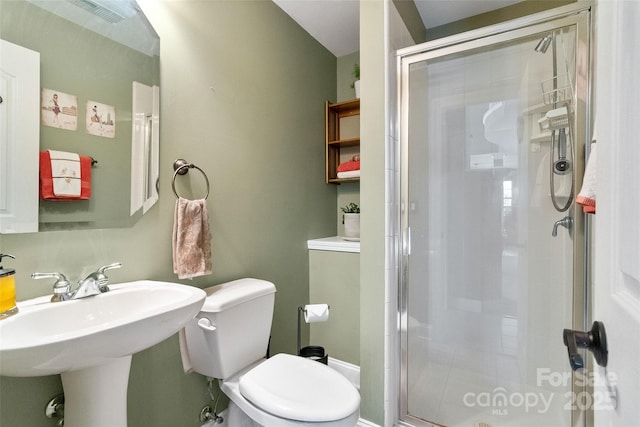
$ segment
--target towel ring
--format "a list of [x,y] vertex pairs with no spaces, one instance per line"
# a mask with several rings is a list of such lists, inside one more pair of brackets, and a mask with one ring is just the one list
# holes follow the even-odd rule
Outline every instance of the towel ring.
[[206,184],[206,193],[204,197],[205,201],[208,198],[210,189],[210,184],[207,176],[205,172],[201,168],[197,166],[192,163],[188,163],[185,159],[177,159],[173,165],[174,171],[172,183],[172,189],[177,199],[180,197],[177,192],[175,186],[175,182],[177,175],[184,175],[188,173],[190,169],[194,168],[201,172],[205,180]]

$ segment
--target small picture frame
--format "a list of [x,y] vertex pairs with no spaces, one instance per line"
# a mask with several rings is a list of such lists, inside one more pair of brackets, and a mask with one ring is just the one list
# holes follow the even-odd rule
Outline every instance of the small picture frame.
[[41,125],[74,131],[77,130],[77,96],[68,94],[52,89],[42,88],[41,93]]
[[89,134],[101,137],[110,138],[115,138],[116,132],[116,128],[115,124],[116,120],[116,116],[115,107],[95,101],[89,100],[86,105],[86,130]]

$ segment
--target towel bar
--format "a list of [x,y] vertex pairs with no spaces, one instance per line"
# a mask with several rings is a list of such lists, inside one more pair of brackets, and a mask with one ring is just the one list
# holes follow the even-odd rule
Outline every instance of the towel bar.
[[204,177],[206,184],[206,193],[204,197],[205,201],[208,198],[210,189],[210,185],[209,180],[205,172],[201,168],[197,166],[192,163],[188,163],[185,159],[177,159],[173,164],[174,172],[172,182],[172,189],[177,199],[180,197],[177,192],[175,186],[175,182],[177,175],[183,175],[187,174],[189,170],[194,168],[201,172]]

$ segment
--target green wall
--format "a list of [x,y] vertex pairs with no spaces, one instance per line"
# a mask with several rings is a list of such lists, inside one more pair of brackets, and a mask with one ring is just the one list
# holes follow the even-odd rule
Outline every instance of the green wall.
[[342,252],[319,250],[309,250],[310,302],[314,304],[328,303],[330,307],[330,316],[328,322],[316,323],[301,326],[310,330],[310,344],[324,347],[326,352],[330,357],[356,365],[360,366],[360,312],[359,308],[360,292],[360,258],[359,253]]
[[[121,260],[123,268],[109,273],[113,283],[143,278],[178,281],[172,272],[171,245],[174,199],[171,189],[172,162],[182,156],[207,172],[212,185],[208,205],[213,237],[213,275],[181,282],[201,288],[240,277],[258,277],[275,282],[277,289],[271,351],[295,353],[297,307],[309,301],[307,240],[336,233],[336,187],[324,184],[324,102],[336,95],[336,59],[270,1],[163,1],[143,2],[144,11],[161,38],[161,128],[160,201],[133,228],[50,232],[0,236],[0,250],[17,256],[10,264],[17,269],[18,300],[51,293],[51,283],[30,279],[32,271],[62,271],[74,282],[103,264]],[[176,335],[158,345],[134,356],[129,391],[129,427],[196,427],[200,410],[209,401],[205,378],[196,374],[184,375],[181,366]],[[0,427],[52,427],[55,423],[44,416],[44,404],[61,389],[58,376],[39,378],[0,378]],[[179,178],[198,184],[196,174]],[[55,322],[42,327],[55,328]]]
[[355,79],[353,75],[354,65],[360,63],[360,55],[358,51],[354,53],[337,58],[337,72],[336,81],[337,91],[336,98],[332,101],[339,102],[349,100],[355,98],[355,90],[352,86]]

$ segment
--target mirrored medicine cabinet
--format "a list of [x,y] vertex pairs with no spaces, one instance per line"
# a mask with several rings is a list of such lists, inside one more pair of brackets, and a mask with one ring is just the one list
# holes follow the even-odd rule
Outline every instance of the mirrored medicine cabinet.
[[[0,36],[3,46],[0,64],[2,68],[0,150],[0,233],[5,233],[121,227],[132,227],[158,199],[159,125],[159,38],[134,0],[17,0],[0,2]],[[39,200],[38,172],[39,152],[48,150],[64,151],[90,157],[95,161],[91,170],[91,196],[88,200],[68,201]],[[4,57],[11,52],[7,45],[38,60],[37,83],[30,84],[29,99],[22,97],[18,89],[22,86],[4,69],[17,62]],[[19,212],[21,205],[35,206],[32,223],[23,224],[30,216]],[[64,107],[52,101],[66,101]]]

